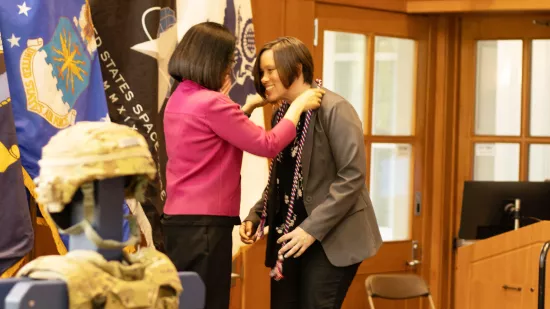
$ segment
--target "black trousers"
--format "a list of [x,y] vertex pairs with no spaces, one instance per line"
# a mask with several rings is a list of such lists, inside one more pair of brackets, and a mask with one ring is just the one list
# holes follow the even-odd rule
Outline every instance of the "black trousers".
[[229,309],[232,260],[232,232],[233,226],[192,225],[188,226],[182,225],[163,224],[164,242],[166,253],[175,265],[178,271],[190,271],[198,273],[206,287],[206,298],[205,309]]
[[359,264],[355,264],[347,267],[337,267],[331,264],[325,254],[320,243],[315,241],[300,258],[289,258],[284,261],[283,266],[283,274],[284,278],[279,281],[271,280],[271,309],[339,309],[341,306],[359,266]]

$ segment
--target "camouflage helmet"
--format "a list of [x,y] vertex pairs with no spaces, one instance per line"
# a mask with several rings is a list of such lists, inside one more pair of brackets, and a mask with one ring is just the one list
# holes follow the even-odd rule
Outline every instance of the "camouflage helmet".
[[[149,180],[153,180],[156,175],[156,168],[146,141],[143,136],[129,127],[109,122],[79,122],[74,125],[57,133],[42,149],[42,158],[38,163],[40,167],[40,175],[35,180],[36,186],[36,198],[37,202],[44,205],[48,213],[52,214],[52,218],[56,223],[60,233],[76,235],[83,234],[100,248],[121,248],[139,243],[140,238],[135,216],[131,215],[127,216],[130,227],[130,236],[125,242],[109,239],[103,239],[95,230],[93,226],[95,209],[94,182],[108,178],[125,177],[125,197],[142,200]],[[73,201],[78,189],[83,195],[84,219],[70,226],[66,226],[64,218],[69,214],[64,208]]]
[[71,202],[75,193],[83,184],[103,179],[124,176],[132,176],[132,180],[125,193],[127,198],[135,198],[141,201],[148,182],[156,177],[156,168],[146,141],[142,135],[128,126],[107,122],[87,122],[83,121],[58,132],[42,149],[42,159],[38,162],[40,169],[40,175],[35,180],[36,185],[37,201],[45,206],[48,212],[55,213],[63,211],[65,205]]

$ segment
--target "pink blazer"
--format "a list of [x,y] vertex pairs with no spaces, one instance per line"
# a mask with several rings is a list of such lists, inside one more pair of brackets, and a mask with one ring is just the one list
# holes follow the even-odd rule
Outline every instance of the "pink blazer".
[[186,80],[179,85],[170,98],[165,109],[164,120],[164,129],[168,159],[166,175],[167,198],[163,212],[169,215],[198,215],[239,216],[240,198],[240,175],[243,151],[260,156],[273,158],[296,137],[295,125],[285,118],[269,132],[256,125],[240,110],[240,106],[221,93],[209,90],[194,82]]

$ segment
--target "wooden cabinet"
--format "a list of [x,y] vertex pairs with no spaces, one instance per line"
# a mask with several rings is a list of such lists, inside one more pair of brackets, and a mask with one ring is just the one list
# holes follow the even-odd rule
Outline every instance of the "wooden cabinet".
[[[538,301],[539,265],[541,250],[545,242],[550,240],[550,222],[541,222],[509,232],[459,248],[457,254],[455,294],[454,308],[468,309],[487,308],[511,309],[520,308],[537,308]],[[548,304],[544,308],[550,308]]]

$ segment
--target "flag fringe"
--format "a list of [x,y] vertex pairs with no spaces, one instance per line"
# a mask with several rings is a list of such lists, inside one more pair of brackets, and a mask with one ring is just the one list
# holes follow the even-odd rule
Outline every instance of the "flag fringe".
[[13,265],[1,274],[0,275],[0,279],[10,278],[14,277],[21,267],[23,267],[27,262],[28,264],[28,255],[26,255],[18,261]]

